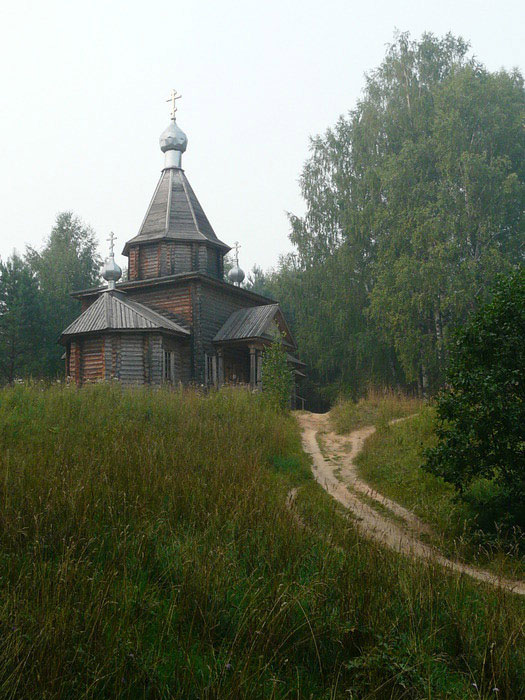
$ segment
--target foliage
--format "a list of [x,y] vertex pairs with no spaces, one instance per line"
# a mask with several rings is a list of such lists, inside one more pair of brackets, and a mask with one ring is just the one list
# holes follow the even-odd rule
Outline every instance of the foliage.
[[38,357],[35,351],[40,345],[39,341],[42,335],[42,323],[39,293],[34,275],[28,266],[16,253],[4,263],[0,262],[0,376],[3,381],[12,382],[16,379],[26,377],[38,372]]
[[[432,566],[407,560],[358,537],[352,525],[309,476],[294,418],[271,409],[262,396],[242,391],[220,391],[205,397],[191,392],[128,390],[106,385],[82,388],[17,386],[0,391],[0,696],[15,698],[275,698],[374,698],[390,700],[443,697],[465,700],[494,697],[494,686],[506,700],[523,698],[525,653],[519,639],[524,603],[518,597],[491,590]],[[287,492],[298,487],[297,514],[287,506]]]
[[288,362],[286,350],[283,344],[281,336],[277,336],[271,343],[264,348],[262,356],[262,379],[263,389],[268,400],[277,408],[283,410],[290,406],[290,400],[294,383],[294,376]]
[[304,217],[291,216],[291,239],[296,252],[281,261],[279,269],[257,284],[269,287],[290,314],[302,354],[317,383],[360,395],[368,384],[415,387],[424,395],[441,385],[447,361],[446,339],[486,298],[497,273],[510,269],[523,258],[525,194],[525,132],[522,127],[525,110],[525,92],[521,75],[516,71],[491,73],[468,54],[468,44],[449,34],[441,38],[425,33],[419,42],[401,33],[389,48],[381,65],[367,76],[364,93],[356,108],[323,135],[314,138],[300,181],[307,212]]
[[[481,477],[491,481],[492,506],[496,522],[516,524],[525,529],[525,270],[522,269],[500,280],[495,289],[493,300],[475,314],[464,328],[457,332],[451,354],[447,388],[440,394],[437,404],[439,423],[437,431],[439,444],[428,453],[426,468],[451,483],[463,494],[470,484]],[[484,493],[480,506],[486,511],[488,493]]]
[[26,258],[38,280],[42,303],[44,344],[38,351],[42,376],[55,376],[63,373],[62,350],[57,343],[59,335],[80,313],[80,303],[69,295],[72,291],[95,286],[99,283],[99,272],[101,261],[96,252],[96,243],[93,231],[71,212],[63,212],[57,215],[55,224],[42,250],[38,251],[28,247]]

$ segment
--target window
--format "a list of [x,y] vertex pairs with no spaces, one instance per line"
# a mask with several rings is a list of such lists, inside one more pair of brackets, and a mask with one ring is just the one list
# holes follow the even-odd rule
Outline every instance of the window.
[[212,386],[216,384],[216,360],[215,356],[205,354],[205,384],[208,386]]
[[173,382],[173,353],[164,349],[163,354],[163,380],[166,382]]

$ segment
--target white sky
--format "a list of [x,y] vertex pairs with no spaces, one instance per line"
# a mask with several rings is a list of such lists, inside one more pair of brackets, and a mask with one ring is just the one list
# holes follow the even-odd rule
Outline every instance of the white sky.
[[287,211],[300,214],[304,210],[297,181],[308,152],[308,136],[320,133],[356,104],[364,83],[363,74],[379,64],[396,28],[418,38],[425,29],[440,35],[450,30],[470,41],[474,54],[492,70],[525,66],[524,3],[519,0],[443,0],[439,2],[327,0],[212,1],[208,0],[67,0],[3,0],[0,11],[0,62],[2,69],[0,124],[0,257],[5,258],[15,248],[22,253],[26,244],[40,246],[60,210],[72,210],[97,231],[101,253],[106,255],[109,230],[116,232],[118,250],[137,232],[164,162],[157,139],[169,120],[169,106],[164,102],[173,86],[184,95],[178,104],[178,122],[190,139],[182,165],[219,238],[228,243],[241,242],[240,264],[247,272],[255,262],[266,268],[275,265],[280,254],[289,251]]

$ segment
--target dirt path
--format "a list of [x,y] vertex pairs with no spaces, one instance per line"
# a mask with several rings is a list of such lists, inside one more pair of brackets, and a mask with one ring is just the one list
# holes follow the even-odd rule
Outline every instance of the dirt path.
[[[345,436],[337,435],[329,429],[328,414],[298,413],[297,417],[302,429],[303,449],[312,456],[314,477],[329,494],[352,512],[362,533],[403,554],[433,561],[455,572],[468,575],[481,581],[525,596],[525,583],[501,578],[491,573],[445,557],[435,548],[420,540],[420,533],[430,533],[431,529],[412,512],[374,490],[359,477],[355,464],[355,458],[361,450],[366,439],[375,431],[375,427],[364,427]],[[359,497],[358,493],[375,501],[388,510],[396,519],[384,515]],[[321,443],[325,457],[321,451],[319,439]]]

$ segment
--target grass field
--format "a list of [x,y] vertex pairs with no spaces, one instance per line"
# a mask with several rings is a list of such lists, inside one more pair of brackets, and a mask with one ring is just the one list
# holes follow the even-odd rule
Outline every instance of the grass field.
[[[242,391],[226,391],[208,396],[96,386],[83,389],[18,386],[0,391],[0,698],[185,698],[310,698],[319,699],[522,698],[525,694],[524,601],[513,595],[487,589],[466,579],[447,575],[437,567],[411,562],[358,537],[350,522],[311,478],[294,418],[269,409],[262,398]],[[298,489],[295,512],[287,506],[287,494],[292,486]]]

